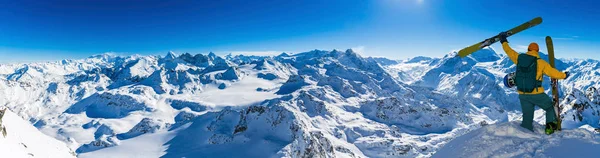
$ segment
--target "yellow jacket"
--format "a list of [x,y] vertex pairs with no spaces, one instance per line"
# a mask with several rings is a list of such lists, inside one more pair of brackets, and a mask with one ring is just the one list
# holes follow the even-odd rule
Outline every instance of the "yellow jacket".
[[[546,61],[542,60],[537,60],[537,69],[536,78],[541,79],[542,79],[543,74],[545,74],[550,77],[556,79],[562,79],[566,78],[566,74],[557,70],[557,69],[551,67]],[[508,44],[508,42],[503,42],[502,45],[503,49],[508,56],[513,62],[515,64],[517,64],[519,54],[511,48]],[[537,89],[530,93],[526,93],[524,92],[518,91],[519,94],[539,94],[544,93],[544,88],[542,87],[537,88]],[[532,50],[533,51],[528,51],[526,54],[539,58],[539,56],[538,51]]]

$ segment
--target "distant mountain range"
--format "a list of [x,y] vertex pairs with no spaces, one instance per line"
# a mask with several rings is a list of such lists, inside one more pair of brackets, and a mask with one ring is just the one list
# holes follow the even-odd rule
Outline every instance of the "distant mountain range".
[[[503,87],[501,78],[507,73],[515,70],[514,63],[489,47],[464,58],[456,57],[454,52],[441,57],[417,57],[405,60],[394,60],[383,58],[365,58],[352,51],[325,51],[317,50],[295,54],[283,54],[276,56],[218,56],[214,54],[175,54],[170,52],[165,56],[119,56],[108,54],[94,56],[84,59],[42,63],[0,65],[0,106],[6,107],[47,135],[62,141],[80,157],[128,157],[136,155],[147,157],[253,157],[429,157],[453,139],[483,126],[520,119],[520,107],[515,90]],[[556,68],[572,72],[572,77],[560,83],[565,129],[573,129],[581,127],[599,128],[600,110],[600,61],[588,59],[560,59]],[[543,124],[543,111],[537,110],[535,120]],[[549,78],[544,78],[544,88],[549,89]]]

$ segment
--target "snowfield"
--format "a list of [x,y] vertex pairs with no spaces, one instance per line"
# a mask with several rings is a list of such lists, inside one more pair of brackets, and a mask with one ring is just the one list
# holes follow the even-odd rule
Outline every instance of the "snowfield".
[[[484,156],[554,156],[562,154],[551,150],[566,143],[577,144],[579,148],[594,147],[598,133],[590,132],[600,127],[600,62],[595,60],[565,59],[558,61],[557,69],[571,71],[574,76],[560,83],[561,100],[564,131],[552,136],[546,136],[539,132],[527,133],[512,123],[520,120],[520,107],[516,91],[502,87],[501,77],[515,69],[508,58],[488,47],[465,58],[456,57],[456,51],[439,58],[419,57],[403,60],[393,60],[382,58],[364,58],[353,51],[327,51],[317,50],[295,54],[283,54],[276,56],[218,56],[214,54],[177,54],[170,52],[165,56],[118,56],[110,54],[97,55],[85,59],[43,63],[0,65],[0,107],[5,107],[24,120],[22,126],[35,127],[44,134],[64,142],[66,150],[56,151],[75,151],[78,157],[388,157],[409,157],[460,156],[452,150]],[[509,151],[510,147],[500,144],[488,152],[471,152],[468,141],[484,143],[505,138],[532,144],[518,151]],[[543,125],[544,110],[536,110],[535,121]],[[549,79],[545,78],[544,86],[548,91]]]
[[533,157],[571,157],[575,151],[578,157],[597,157],[600,153],[600,137],[599,133],[583,128],[568,130],[564,130],[551,135],[539,134],[544,132],[544,126],[539,124],[534,124],[535,133],[524,128],[520,127],[520,122],[509,122],[507,123],[502,123],[485,126],[479,129],[454,139],[437,152],[433,157]]

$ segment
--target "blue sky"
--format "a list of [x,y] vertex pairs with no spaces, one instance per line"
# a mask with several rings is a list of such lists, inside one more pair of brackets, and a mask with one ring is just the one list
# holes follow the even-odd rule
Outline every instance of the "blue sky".
[[[397,59],[419,56],[441,56],[453,50],[457,50],[494,35],[538,16],[545,20],[541,25],[509,38],[512,46],[519,50],[531,42],[539,42],[544,52],[544,37],[548,35],[554,37],[557,57],[599,59],[597,54],[600,49],[600,31],[595,27],[600,26],[600,2],[593,1],[535,0],[502,0],[482,1],[460,0],[336,0],[320,1],[312,0],[272,1],[222,0],[218,1],[156,0],[141,1],[59,0],[24,0],[20,1],[0,0],[0,63],[42,61],[85,58],[91,55],[112,52],[123,55],[136,54],[164,55],[168,51],[198,53],[214,52],[219,54],[238,53],[268,54],[283,51],[295,53],[318,49],[344,49],[353,48],[366,56],[382,56]],[[499,45],[493,45],[499,50]]]

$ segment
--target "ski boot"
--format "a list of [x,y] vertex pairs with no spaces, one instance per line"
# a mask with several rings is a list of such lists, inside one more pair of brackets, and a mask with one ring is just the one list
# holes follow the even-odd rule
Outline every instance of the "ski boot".
[[549,135],[554,133],[557,129],[558,131],[558,126],[557,122],[548,122],[547,124],[546,122],[545,130],[545,134]]

